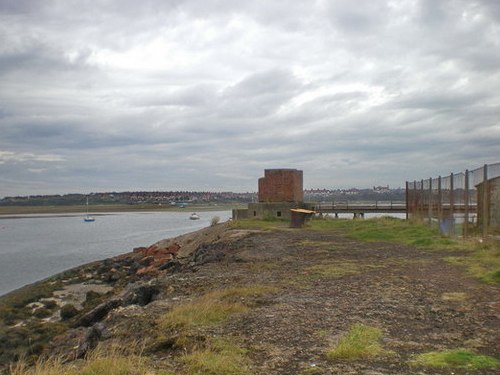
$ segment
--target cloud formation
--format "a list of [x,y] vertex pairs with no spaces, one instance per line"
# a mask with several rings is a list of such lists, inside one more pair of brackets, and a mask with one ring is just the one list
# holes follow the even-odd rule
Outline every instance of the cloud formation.
[[286,167],[303,169],[305,187],[365,187],[376,185],[403,186],[405,181],[438,175],[499,161],[500,131],[500,6],[492,0],[312,1],[282,1],[178,0],[42,1],[0,2],[0,196],[24,194],[136,190],[216,190],[255,191],[257,180],[266,168]]

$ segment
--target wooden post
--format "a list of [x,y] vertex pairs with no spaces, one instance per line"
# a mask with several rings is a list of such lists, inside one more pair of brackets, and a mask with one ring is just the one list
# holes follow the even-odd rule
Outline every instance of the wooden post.
[[432,207],[433,202],[432,195],[432,178],[429,178],[429,185],[428,208],[428,221],[430,225],[432,222],[432,216],[433,212]]
[[449,232],[450,236],[454,235],[454,175],[452,172],[450,175],[450,212],[449,210],[450,225]]
[[488,229],[488,215],[489,217],[488,208],[488,167],[486,163],[483,168],[483,188],[482,201],[483,199],[482,206],[482,237],[485,238],[487,237]]
[[469,214],[469,171],[467,170],[465,171],[464,192],[464,217],[463,234],[463,238],[467,238],[468,234]]

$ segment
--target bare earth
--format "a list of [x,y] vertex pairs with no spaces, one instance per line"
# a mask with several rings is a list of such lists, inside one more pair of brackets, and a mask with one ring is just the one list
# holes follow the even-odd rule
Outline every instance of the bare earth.
[[[422,250],[395,244],[357,242],[338,232],[283,228],[270,231],[244,231],[221,225],[201,233],[205,240],[200,242],[200,233],[191,239],[183,237],[182,269],[161,273],[148,281],[160,286],[161,291],[154,301],[145,306],[131,305],[112,310],[102,322],[108,332],[102,340],[141,340],[152,346],[158,339],[158,319],[175,305],[216,289],[260,284],[275,286],[277,291],[254,299],[249,312],[235,315],[220,325],[201,329],[196,333],[201,337],[228,336],[248,350],[251,374],[468,374],[467,370],[429,369],[408,365],[413,355],[434,350],[464,348],[499,358],[500,349],[500,295],[498,286],[484,284],[468,276],[465,269],[446,263],[443,259],[451,252],[434,250]],[[383,331],[382,347],[389,352],[375,359],[327,361],[325,353],[355,322],[377,327]],[[150,352],[158,367],[176,368],[179,351],[166,346]],[[474,374],[495,374],[497,370],[479,370]],[[68,336],[60,340],[70,347],[74,345]],[[199,245],[204,244],[202,254]]]

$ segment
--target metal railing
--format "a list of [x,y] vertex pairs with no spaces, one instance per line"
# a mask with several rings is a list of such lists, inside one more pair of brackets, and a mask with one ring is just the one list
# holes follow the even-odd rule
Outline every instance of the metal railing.
[[500,178],[497,183],[496,177],[500,177],[500,163],[483,165],[482,167],[472,170],[468,170],[458,173],[452,173],[448,176],[425,179],[418,181],[406,182],[406,206],[407,217],[438,223],[442,233],[452,236],[460,234],[466,237],[473,233],[482,235],[484,237],[490,233],[498,231],[500,223],[495,222],[498,215],[499,204],[494,193],[496,188],[500,193]]

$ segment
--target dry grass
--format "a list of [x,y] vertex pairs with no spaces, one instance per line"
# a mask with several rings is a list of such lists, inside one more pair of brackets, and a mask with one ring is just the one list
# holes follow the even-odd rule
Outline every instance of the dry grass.
[[248,365],[248,360],[246,356],[246,351],[231,341],[226,339],[216,338],[218,339],[212,339],[204,349],[192,352],[183,356],[181,360],[185,364],[188,375],[240,375],[249,374]]
[[215,291],[206,294],[193,301],[183,303],[175,307],[160,319],[160,326],[167,329],[176,328],[185,328],[187,329],[191,327],[216,325],[224,321],[234,314],[247,312],[251,303],[250,299],[254,297],[258,297],[264,294],[270,293],[276,290],[275,288],[263,285],[258,285],[250,287],[228,288]]
[[99,347],[88,355],[84,360],[66,364],[64,364],[60,358],[39,359],[34,366],[29,366],[24,362],[19,362],[9,370],[10,375],[111,375],[171,375],[171,373],[164,371],[157,371],[152,368],[149,359],[139,354],[133,354],[135,347],[133,344],[132,347],[116,346],[106,349]]
[[379,328],[367,326],[362,324],[355,324],[346,334],[341,337],[339,341],[332,349],[327,352],[326,356],[328,360],[344,359],[345,360],[354,360],[370,358],[389,353],[380,346],[379,340],[382,336],[382,332]]

